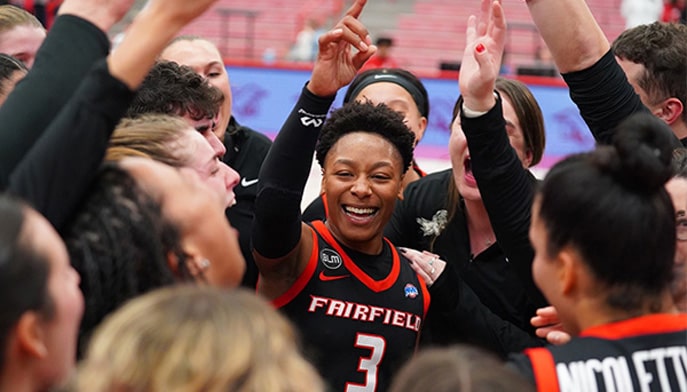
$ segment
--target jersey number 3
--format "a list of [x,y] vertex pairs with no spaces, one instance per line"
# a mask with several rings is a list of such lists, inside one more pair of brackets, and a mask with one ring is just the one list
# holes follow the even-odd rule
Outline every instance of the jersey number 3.
[[364,385],[349,383],[346,384],[346,392],[373,392],[376,390],[378,374],[378,367],[383,358],[385,349],[385,341],[383,337],[376,335],[358,333],[356,337],[356,342],[354,346],[357,348],[363,348],[371,350],[371,355],[368,357],[361,357],[359,362],[358,371],[366,373],[366,381]]

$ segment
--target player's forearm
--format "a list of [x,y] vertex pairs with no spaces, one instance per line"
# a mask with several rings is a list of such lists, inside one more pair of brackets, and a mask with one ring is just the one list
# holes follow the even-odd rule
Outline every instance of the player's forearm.
[[565,73],[585,69],[597,62],[610,48],[608,40],[593,16],[589,8],[584,0],[527,0],[527,4],[534,22],[552,54],[560,73]]

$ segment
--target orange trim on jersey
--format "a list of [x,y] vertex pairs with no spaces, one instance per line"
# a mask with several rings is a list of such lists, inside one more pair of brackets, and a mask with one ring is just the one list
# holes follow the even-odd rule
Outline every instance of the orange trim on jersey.
[[290,288],[284,293],[278,297],[272,300],[272,304],[277,308],[284,306],[293,300],[305,287],[312,277],[316,270],[319,259],[318,254],[318,241],[317,236],[314,230],[309,230],[312,232],[313,240],[313,246],[310,257],[305,269]]
[[423,296],[423,320],[425,319],[430,305],[430,295],[427,287],[424,280],[423,279],[418,273],[417,275],[418,279],[421,289]]
[[626,320],[604,324],[599,326],[589,328],[583,331],[579,336],[603,338],[606,339],[619,339],[642,335],[653,334],[659,334],[675,332],[687,331],[687,314],[651,314]]
[[524,353],[528,356],[531,363],[537,390],[544,392],[556,392],[560,391],[555,364],[552,354],[545,348],[540,347],[538,348],[532,348],[524,350]]
[[415,161],[413,161],[412,166],[413,169],[420,177],[424,177],[428,174],[422,170],[417,164]]
[[324,193],[321,194],[321,199],[322,199],[325,216],[326,217],[328,218],[329,214],[328,202],[327,201],[326,194]]
[[315,221],[310,223],[313,227],[327,242],[331,246],[342,256],[344,265],[353,275],[374,292],[380,292],[389,289],[396,281],[400,272],[400,258],[396,249],[385,237],[384,239],[392,250],[393,257],[391,270],[388,276],[382,280],[376,281],[368,275],[361,269],[354,262],[341,247],[335,239],[322,221]]

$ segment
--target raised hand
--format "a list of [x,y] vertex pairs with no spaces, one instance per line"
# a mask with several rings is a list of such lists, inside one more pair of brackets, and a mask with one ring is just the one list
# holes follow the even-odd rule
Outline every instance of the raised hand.
[[122,42],[108,58],[108,66],[110,73],[132,89],[136,89],[141,83],[158,56],[171,39],[189,22],[207,10],[207,9],[218,0],[151,0],[145,8],[136,16]]
[[356,0],[355,2],[333,29],[322,35],[318,40],[319,50],[314,66],[312,76],[307,88],[317,96],[329,96],[334,94],[342,87],[350,83],[366,60],[375,53],[376,47],[372,45],[367,28],[357,19],[363,10],[366,0]]
[[482,0],[479,18],[471,14],[468,20],[466,34],[466,45],[461,65],[459,80],[460,91],[464,99],[465,106],[475,111],[485,111],[491,109],[495,103],[493,92],[496,79],[498,77],[504,50],[506,37],[506,20],[499,0]]

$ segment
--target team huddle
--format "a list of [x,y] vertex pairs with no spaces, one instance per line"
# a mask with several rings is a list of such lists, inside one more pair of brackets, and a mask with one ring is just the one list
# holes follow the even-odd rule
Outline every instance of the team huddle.
[[[687,391],[687,25],[656,23],[628,29],[611,46],[584,1],[527,0],[530,13],[598,146],[594,150],[565,157],[540,181],[529,170],[542,159],[546,136],[541,108],[525,83],[499,77],[508,31],[501,1],[484,0],[468,21],[449,142],[450,170],[426,174],[415,160],[414,149],[426,130],[430,106],[424,83],[409,71],[397,68],[361,69],[377,50],[360,18],[367,1],[356,0],[334,27],[320,36],[311,76],[273,143],[232,116],[230,81],[216,46],[203,38],[177,34],[216,1],[151,0],[134,20],[116,50],[110,51],[106,31],[126,13],[133,0],[65,0],[48,35],[28,13],[11,6],[0,6],[0,116],[0,270],[2,371],[0,391],[61,389],[79,391],[463,391]],[[35,37],[40,50],[20,62],[3,44],[5,32]],[[321,194],[301,211],[313,155],[322,169]],[[343,107],[331,110],[340,89],[346,88]]]

